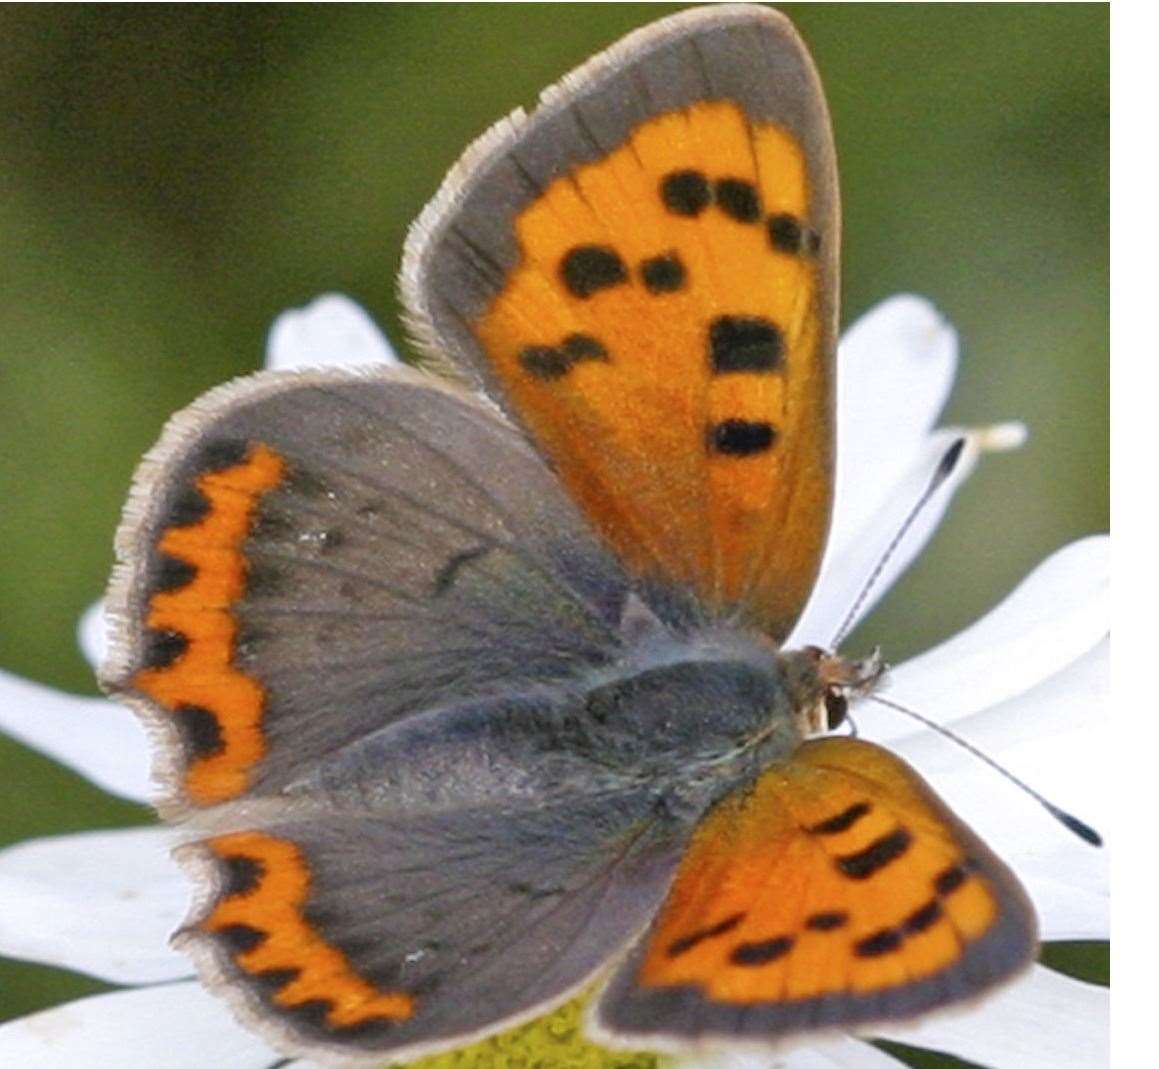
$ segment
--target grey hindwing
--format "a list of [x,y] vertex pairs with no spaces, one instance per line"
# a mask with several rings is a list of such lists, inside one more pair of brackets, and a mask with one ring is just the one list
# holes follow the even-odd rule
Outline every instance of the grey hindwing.
[[[665,893],[678,858],[682,835],[659,817],[653,793],[641,789],[612,797],[576,799],[517,811],[497,805],[404,817],[328,817],[273,826],[264,831],[292,843],[309,871],[311,890],[303,911],[308,925],[331,947],[340,951],[356,974],[379,991],[404,993],[414,999],[414,1011],[405,1021],[372,1020],[345,1027],[330,1024],[326,1000],[295,1004],[291,996],[296,969],[254,974],[244,969],[245,951],[267,940],[259,921],[214,932],[196,926],[228,893],[251,893],[207,850],[202,860],[217,869],[210,882],[217,890],[178,938],[212,980],[217,979],[238,1008],[281,1047],[357,1060],[390,1054],[414,1056],[508,1027],[516,1020],[539,1014],[581,989],[645,927]],[[248,876],[259,882],[266,874],[250,866]]]

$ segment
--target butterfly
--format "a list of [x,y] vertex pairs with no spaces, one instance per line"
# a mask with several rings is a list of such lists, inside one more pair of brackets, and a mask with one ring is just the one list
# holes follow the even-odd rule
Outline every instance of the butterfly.
[[684,11],[631,34],[547,90],[534,113],[513,112],[469,148],[409,233],[400,286],[425,367],[259,374],[215,389],[173,418],[139,470],[119,535],[109,602],[115,642],[103,683],[139,711],[155,736],[161,814],[180,825],[197,902],[175,940],[242,1017],[284,1051],[351,1063],[404,1061],[490,1035],[592,989],[587,1030],[602,1044],[681,1051],[706,1043],[772,1044],[799,1033],[906,1017],[981,993],[1026,967],[1036,951],[1035,915],[1015,877],[905,763],[875,744],[830,732],[882,675],[880,662],[783,646],[810,595],[824,549],[832,499],[839,220],[836,164],[825,100],[809,54],[787,19],[766,7],[727,5]]

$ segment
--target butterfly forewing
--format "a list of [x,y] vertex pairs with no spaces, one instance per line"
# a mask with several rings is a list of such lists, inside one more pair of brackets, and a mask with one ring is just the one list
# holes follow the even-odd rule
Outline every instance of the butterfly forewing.
[[627,38],[548,91],[536,113],[507,119],[470,150],[411,233],[402,284],[419,341],[457,361],[527,426],[585,512],[634,573],[688,587],[710,615],[735,610],[779,639],[786,636],[810,591],[827,531],[832,477],[832,403],[839,230],[835,168],[827,113],[811,60],[788,21],[768,9],[725,6],[674,16]]
[[160,755],[166,808],[205,807],[255,794],[272,796],[311,773],[322,759],[402,718],[499,685],[514,690],[602,664],[615,655],[624,581],[542,463],[520,435],[484,403],[406,368],[357,373],[333,370],[294,376],[264,375],[222,388],[175,418],[142,469],[118,544],[126,561],[109,594],[115,626],[114,657],[103,673],[106,686],[130,698],[171,744]]

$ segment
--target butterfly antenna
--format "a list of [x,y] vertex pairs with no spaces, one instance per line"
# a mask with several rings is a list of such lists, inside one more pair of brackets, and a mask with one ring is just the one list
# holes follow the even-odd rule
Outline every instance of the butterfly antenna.
[[1103,841],[1097,830],[1050,802],[1038,792],[968,741],[937,722],[893,701],[876,694],[869,694],[869,699],[910,717],[937,732],[962,747],[1040,803],[1048,813],[1081,839],[1096,847],[1102,846]]
[[865,582],[830,644],[829,648],[835,650],[840,647],[870,593],[877,583],[885,567],[921,512],[956,467],[964,450],[966,439],[964,435],[955,439],[942,456],[928,485],[912,508]]

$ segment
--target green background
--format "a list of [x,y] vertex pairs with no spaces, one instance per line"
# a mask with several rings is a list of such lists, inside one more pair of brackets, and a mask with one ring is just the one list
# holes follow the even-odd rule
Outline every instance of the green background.
[[[405,229],[469,139],[621,33],[673,9],[672,5],[5,5],[0,11],[0,587],[0,667],[80,694],[96,692],[73,639],[77,615],[101,592],[111,563],[110,540],[134,465],[169,414],[215,383],[260,366],[266,329],[277,312],[335,289],[359,299],[400,346],[394,279]],[[1027,448],[983,463],[928,552],[849,647],[880,641],[893,661],[938,641],[982,613],[1048,552],[1107,525],[1108,7],[1094,4],[785,5],[814,51],[833,110],[844,192],[844,323],[890,294],[908,289],[932,297],[961,332],[962,364],[948,418],[969,424],[1018,417],[1032,430]],[[53,763],[0,738],[0,845],[30,836],[146,821],[145,810],[112,800]],[[0,961],[0,1019],[101,986],[40,967]],[[1106,958],[1085,948],[1076,957],[1084,975],[1101,975]]]

